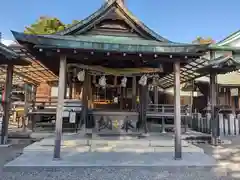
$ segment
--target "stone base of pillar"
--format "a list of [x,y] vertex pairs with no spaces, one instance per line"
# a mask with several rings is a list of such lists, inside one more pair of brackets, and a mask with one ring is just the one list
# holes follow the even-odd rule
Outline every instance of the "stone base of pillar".
[[92,135],[93,133],[93,129],[85,128],[85,134],[88,135]]
[[[8,136],[4,136],[3,138],[3,142],[4,143],[0,144],[3,148],[4,146],[9,147],[7,146],[8,144]],[[1,138],[3,137],[1,136],[0,136]]]
[[4,148],[11,147],[13,145],[8,143],[7,143],[5,144],[0,144],[0,148]]

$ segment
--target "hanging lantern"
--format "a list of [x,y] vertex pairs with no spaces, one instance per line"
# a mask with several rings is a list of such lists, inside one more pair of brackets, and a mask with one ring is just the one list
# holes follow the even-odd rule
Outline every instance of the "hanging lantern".
[[123,77],[121,81],[121,85],[122,87],[126,87],[127,79],[126,77]]
[[102,76],[99,80],[99,85],[103,88],[107,87],[106,86],[106,80],[105,76]]
[[117,84],[117,76],[115,76],[114,79],[114,86],[118,85]]
[[164,89],[158,86],[157,88],[159,92],[164,92]]
[[140,78],[139,83],[140,85],[145,86],[147,85],[147,77],[148,76],[144,75]]
[[157,86],[158,78],[157,77],[153,77],[152,85],[155,86]]
[[79,72],[78,71],[77,78],[80,82],[83,82],[85,78],[85,71],[83,70]]
[[92,83],[95,84],[96,84],[96,75],[94,75],[93,78]]
[[148,86],[148,90],[151,91],[155,90],[154,89],[154,85],[153,84],[149,84]]

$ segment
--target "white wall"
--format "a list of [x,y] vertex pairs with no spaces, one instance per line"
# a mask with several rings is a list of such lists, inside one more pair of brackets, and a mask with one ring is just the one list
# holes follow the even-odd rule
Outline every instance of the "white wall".
[[239,39],[236,40],[226,45],[228,45],[234,47],[240,47],[240,36]]
[[[51,87],[51,97],[57,97],[58,95],[58,87]],[[69,88],[67,88],[67,98],[69,95]]]

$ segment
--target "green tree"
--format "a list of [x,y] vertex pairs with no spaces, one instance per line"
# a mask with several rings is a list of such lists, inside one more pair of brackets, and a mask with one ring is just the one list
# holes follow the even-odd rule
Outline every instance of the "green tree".
[[66,28],[71,26],[79,22],[80,21],[74,20],[73,19],[72,24],[65,24],[58,19],[58,18],[53,17],[41,16],[36,22],[25,28],[24,33],[29,34],[52,34],[65,29]]
[[193,43],[200,44],[213,44],[216,42],[211,38],[210,37],[204,38],[200,36],[198,36],[193,42]]
[[70,27],[80,22],[81,21],[75,20],[73,20],[71,24],[67,24],[65,27],[65,28]]

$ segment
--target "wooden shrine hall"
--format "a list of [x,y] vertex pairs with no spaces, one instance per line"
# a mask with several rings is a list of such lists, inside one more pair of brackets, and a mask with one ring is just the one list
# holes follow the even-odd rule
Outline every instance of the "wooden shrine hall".
[[[148,133],[147,120],[149,103],[156,105],[151,116],[161,117],[161,113],[157,107],[159,103],[163,103],[161,96],[161,90],[174,86],[174,103],[172,115],[174,119],[175,140],[175,158],[181,158],[181,116],[183,116],[184,110],[180,102],[180,84],[208,74],[211,74],[211,103],[213,108],[216,104],[216,94],[213,89],[216,85],[216,74],[223,71],[212,71],[212,69],[220,68],[230,71],[237,69],[239,60],[237,59],[240,49],[207,44],[189,44],[174,42],[162,37],[150,29],[128,11],[123,0],[109,0],[103,4],[101,8],[85,19],[78,23],[66,29],[55,34],[45,35],[30,35],[18,32],[12,31],[15,38],[25,49],[34,56],[51,71],[59,77],[58,84],[58,103],[56,112],[56,138],[54,154],[54,158],[60,158],[60,149],[62,129],[62,124],[64,113],[64,103],[66,98],[73,99],[81,99],[83,122],[87,132],[100,133],[101,128],[104,124],[105,128],[110,124],[113,129],[109,128],[104,133],[110,133],[114,128],[119,130],[119,126],[128,131],[128,126],[134,126],[142,134]],[[149,98],[148,91],[152,88],[154,89],[153,98]],[[212,65],[208,62],[219,62],[218,59],[224,59],[224,62]],[[106,116],[106,121],[101,122],[101,116]],[[209,66],[213,67],[202,70],[197,70]],[[118,119],[116,123],[114,119]]]
[[21,66],[25,66],[30,64],[29,63],[26,59],[22,58],[21,57],[18,53],[15,52],[11,49],[4,45],[5,44],[0,43],[0,62],[1,70],[5,72],[5,76],[4,81],[5,90],[4,97],[3,96],[4,101],[2,101],[3,111],[3,116],[1,130],[1,144],[5,144],[7,143],[8,127],[9,112],[10,108],[10,100],[12,88],[13,78],[13,70],[15,65]]
[[[7,142],[8,131],[8,127],[10,116],[10,112],[12,112],[12,107],[14,96],[13,90],[16,88],[24,89],[25,85],[29,85],[27,86],[32,88],[27,94],[25,90],[25,98],[28,96],[29,98],[34,96],[37,86],[42,82],[50,80],[51,81],[57,80],[57,76],[55,75],[47,69],[45,67],[23,48],[19,45],[6,46],[0,42],[0,83],[2,94],[1,103],[3,108],[3,112],[1,135],[1,144],[6,144]],[[27,109],[27,104],[25,101],[25,105]],[[33,100],[28,100],[31,101]]]

